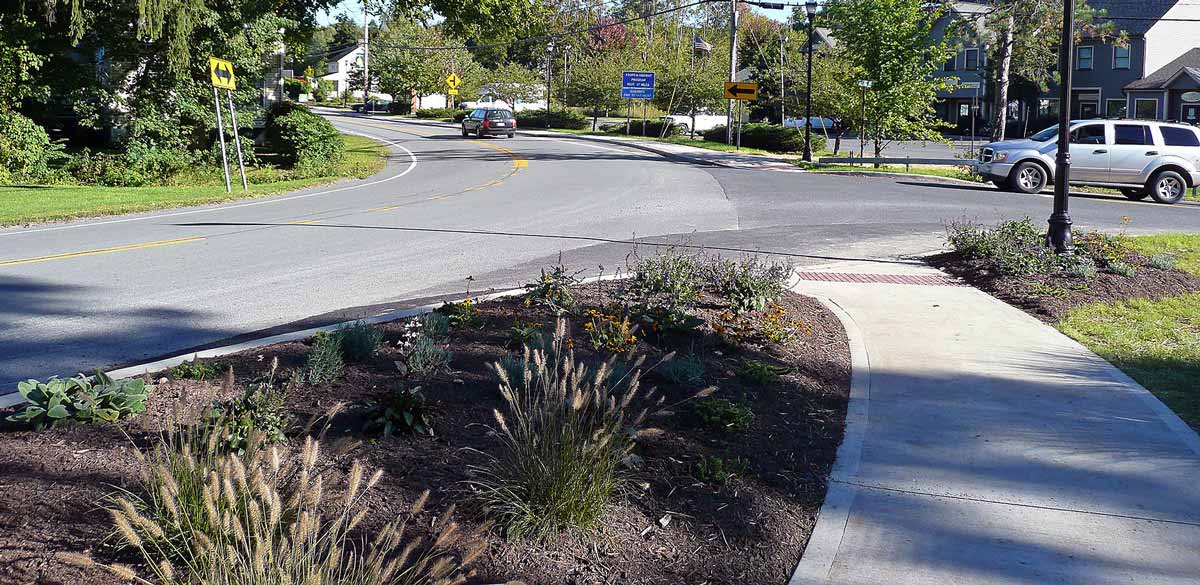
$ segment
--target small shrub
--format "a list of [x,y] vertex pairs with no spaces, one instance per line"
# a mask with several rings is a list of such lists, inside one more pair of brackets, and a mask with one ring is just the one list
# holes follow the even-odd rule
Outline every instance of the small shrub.
[[435,311],[447,317],[451,326],[458,328],[477,328],[482,325],[482,321],[480,317],[478,305],[473,299],[468,297],[467,299],[457,302],[446,302]]
[[335,331],[333,335],[345,362],[358,363],[366,362],[373,358],[378,347],[384,338],[381,331],[362,321],[358,321],[350,325],[344,326]]
[[[750,123],[742,125],[741,146],[783,153],[802,152],[804,147],[804,135],[802,129],[788,128],[771,124]],[[705,140],[722,143],[726,143],[726,127],[722,125],[702,132]],[[824,137],[814,131],[810,136],[812,152],[818,152],[826,149],[826,143]],[[736,144],[736,132],[732,141]]]
[[543,327],[542,323],[519,321],[510,328],[509,340],[510,338],[510,343],[519,346],[532,345],[542,336]]
[[9,416],[6,420],[27,424],[37,430],[72,422],[86,423],[103,422],[114,422],[145,411],[147,389],[142,379],[131,379],[113,380],[98,369],[93,377],[81,375],[68,379],[52,378],[43,383],[33,379],[18,383],[18,391],[28,404],[18,413]]
[[640,371],[635,367],[622,391],[611,392],[613,358],[593,372],[576,361],[567,347],[567,324],[560,318],[547,350],[527,350],[519,370],[532,372],[520,383],[507,374],[511,366],[494,363],[493,368],[499,379],[505,410],[494,412],[500,444],[484,465],[474,468],[479,478],[473,482],[486,512],[511,537],[547,537],[565,528],[592,529],[625,479],[620,466],[633,449],[636,432],[648,413],[650,396],[643,396],[640,390]]
[[726,459],[716,456],[704,456],[699,459],[695,466],[693,475],[697,480],[707,483],[724,485],[735,477],[747,475],[748,462],[741,458]]
[[50,165],[61,156],[61,146],[52,143],[45,129],[28,118],[5,107],[0,107],[0,183],[12,182],[16,183],[33,182],[40,182],[50,175]]
[[1152,255],[1148,260],[1148,263],[1150,267],[1160,270],[1172,270],[1176,268],[1178,261],[1174,255],[1163,253]]
[[702,269],[700,263],[695,258],[670,251],[639,260],[632,268],[633,276],[633,287],[639,292],[645,295],[663,295],[666,299],[664,303],[671,306],[692,306],[698,298],[701,285]]
[[590,320],[582,325],[594,350],[617,354],[624,353],[634,348],[637,343],[637,326],[631,324],[628,316],[620,316],[606,312],[601,312],[594,309],[587,311]]
[[216,403],[208,415],[207,425],[212,428],[222,430],[222,441],[227,448],[236,452],[244,452],[251,441],[251,437],[257,435],[266,443],[281,443],[285,438],[285,433],[288,423],[285,407],[286,392],[274,387],[274,370],[266,382],[249,384],[241,396],[232,400]]
[[745,363],[738,371],[738,377],[750,384],[757,386],[765,386],[777,384],[780,380],[780,376],[789,372],[788,368],[773,366],[757,360],[752,360]]
[[1056,267],[1056,255],[1046,244],[1044,233],[1028,218],[1015,221],[1005,221],[990,229],[968,222],[953,223],[947,226],[947,240],[955,250],[970,258],[991,260],[1002,274],[1013,276],[1027,276],[1052,273]]
[[709,278],[716,288],[728,301],[734,312],[739,313],[764,309],[770,303],[776,301],[783,292],[792,270],[791,265],[783,262],[764,262],[757,258],[748,258],[740,260],[716,259],[708,265]]
[[655,368],[655,373],[676,384],[685,385],[697,385],[702,383],[704,379],[705,367],[702,361],[694,355],[687,355],[664,362]]
[[1076,249],[1074,253],[1090,258],[1099,266],[1108,266],[1114,262],[1126,262],[1130,253],[1128,237],[1120,234],[1114,235],[1092,231],[1075,237],[1073,241]]
[[1098,275],[1099,271],[1095,261],[1088,257],[1072,255],[1064,255],[1060,261],[1064,274],[1072,278],[1088,280],[1095,279]]
[[1028,295],[1033,297],[1056,298],[1065,298],[1069,296],[1070,290],[1056,285],[1039,282],[1033,282],[1028,285],[1026,290]]
[[801,321],[788,318],[785,308],[776,304],[771,310],[764,314],[760,323],[760,329],[764,337],[771,342],[781,344],[789,343],[802,333],[810,333],[811,329]]
[[648,332],[653,335],[659,335],[671,333],[685,333],[697,330],[704,324],[704,320],[692,315],[684,308],[674,305],[659,305],[655,306],[637,305],[631,309],[631,313],[635,316],[640,330]]
[[722,343],[734,347],[740,345],[754,336],[755,330],[752,320],[749,315],[735,313],[727,310],[718,316],[717,321],[711,325],[714,332]]
[[385,436],[391,436],[399,431],[406,434],[433,435],[432,421],[433,414],[419,388],[412,389],[398,388],[389,393],[385,400],[373,406],[371,417],[368,423],[368,429],[378,429]]
[[432,338],[422,334],[415,339],[406,360],[409,370],[421,376],[430,376],[449,369],[449,365],[453,358],[454,353],[441,346]]
[[696,426],[707,430],[728,433],[741,433],[749,430],[754,418],[752,410],[748,407],[725,399],[709,398],[691,403],[689,417]]
[[584,115],[572,110],[552,110],[548,113],[545,109],[539,110],[527,110],[514,113],[519,127],[534,129],[551,127],[552,128],[580,130],[590,127],[590,122]]
[[417,317],[417,321],[420,325],[419,332],[433,339],[438,340],[447,338],[450,330],[450,321],[447,316],[436,312],[428,312]]
[[311,384],[326,384],[337,380],[342,375],[344,368],[344,363],[339,337],[322,331],[314,335],[312,347],[308,353],[304,373],[304,379]]
[[185,361],[172,368],[170,373],[172,378],[177,379],[187,379],[201,381],[214,379],[220,376],[220,370],[217,365],[205,362],[200,362],[195,357],[190,361]]
[[1108,263],[1107,268],[1109,271],[1120,276],[1128,278],[1134,277],[1136,274],[1136,266],[1131,263],[1121,260],[1114,260]]
[[278,106],[269,113],[265,131],[267,144],[279,156],[282,163],[298,170],[302,176],[320,176],[332,173],[336,164],[344,155],[344,145],[341,135],[328,121],[300,105]]
[[641,119],[634,119],[628,126],[624,123],[605,124],[600,129],[606,133],[621,135],[655,137],[669,137],[682,135],[681,127],[673,123],[661,120],[645,120],[644,131]]
[[[464,582],[467,567],[481,550],[473,547],[458,555],[463,539],[449,512],[430,525],[417,521],[429,496],[427,491],[404,513],[370,531],[362,530],[383,471],[371,472],[356,460],[347,475],[336,473],[336,467],[323,462],[319,443],[309,436],[301,450],[269,448],[255,440],[242,456],[220,450],[220,429],[209,429],[206,433],[169,436],[143,458],[140,489],[113,497],[108,508],[118,542],[141,556],[144,568],[160,583],[324,583],[340,585],[421,585]],[[95,563],[84,556],[83,564]]]
[[423,108],[415,111],[414,116],[421,119],[452,119],[456,114],[464,112],[455,108]]
[[558,264],[548,272],[543,267],[540,278],[536,281],[523,286],[527,291],[525,302],[526,307],[536,304],[545,306],[558,313],[570,310],[575,307],[575,300],[570,288],[580,283],[577,277],[578,273],[569,273],[564,265]]

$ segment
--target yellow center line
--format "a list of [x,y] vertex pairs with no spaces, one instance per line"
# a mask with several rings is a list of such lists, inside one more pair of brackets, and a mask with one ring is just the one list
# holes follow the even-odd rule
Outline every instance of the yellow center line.
[[318,222],[318,220],[297,220],[289,222],[288,221],[289,225],[309,225],[314,224]]
[[470,141],[475,144],[501,152],[509,156],[513,163],[514,169],[527,168],[529,161],[525,159],[519,158],[518,153],[504,147],[481,141]]
[[440,195],[436,196],[432,196],[427,200],[442,200],[447,199],[451,196],[447,195]]
[[203,237],[186,238],[136,244],[84,251],[20,259],[0,262],[0,267],[12,266],[88,256],[150,248],[200,241],[207,239]]
[[390,211],[396,209],[402,206],[388,206],[384,207],[371,208],[366,211],[370,212],[379,212]]

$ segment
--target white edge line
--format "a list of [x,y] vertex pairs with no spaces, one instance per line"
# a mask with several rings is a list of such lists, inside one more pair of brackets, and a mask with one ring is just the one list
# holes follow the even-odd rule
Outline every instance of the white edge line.
[[[109,371],[107,375],[115,379],[127,378],[164,370],[196,358],[215,358],[278,343],[307,339],[319,332],[331,332],[345,325],[361,321],[370,324],[377,324],[402,319],[429,312],[441,307],[443,303],[439,302],[405,309],[388,311],[369,317],[344,321],[328,325],[280,334],[163,359]],[[482,302],[521,294],[527,291],[524,287],[473,297],[477,301]],[[0,395],[0,408],[7,408],[25,401],[16,391],[8,394]],[[627,274],[619,274],[585,278],[580,280],[580,284],[628,278]],[[6,386],[15,388],[16,382]],[[461,302],[464,298],[451,302]]]
[[264,199],[243,203],[210,207],[177,212],[163,213],[118,219],[61,225],[39,228],[5,232],[0,232],[0,237],[20,235],[80,228],[150,220],[227,210],[253,206],[271,204],[328,194],[375,185],[403,177],[417,167],[417,158],[414,153],[396,141],[387,140],[378,136],[347,130],[338,129],[341,132],[371,138],[383,142],[388,146],[398,148],[408,154],[410,161],[408,168],[396,175],[365,183],[345,186],[334,189],[285,197]]
[[851,355],[850,397],[847,408],[845,430],[830,477],[825,498],[812,533],[788,585],[814,585],[828,583],[834,562],[841,545],[858,488],[847,481],[856,477],[861,460],[863,446],[869,422],[868,414],[871,380],[870,361],[863,336],[855,321],[840,305],[828,298],[817,298],[821,303],[841,321],[846,334]]

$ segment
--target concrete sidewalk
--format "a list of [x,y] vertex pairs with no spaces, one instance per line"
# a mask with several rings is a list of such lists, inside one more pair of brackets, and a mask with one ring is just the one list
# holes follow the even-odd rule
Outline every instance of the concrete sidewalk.
[[[847,325],[855,355],[853,389],[846,434],[818,525],[790,584],[1013,584],[1200,583],[1200,438],[1160,402],[1117,369],[1049,326],[972,288],[957,285],[924,266],[845,264],[802,275],[795,291],[827,300]],[[884,272],[901,278],[864,276]]]

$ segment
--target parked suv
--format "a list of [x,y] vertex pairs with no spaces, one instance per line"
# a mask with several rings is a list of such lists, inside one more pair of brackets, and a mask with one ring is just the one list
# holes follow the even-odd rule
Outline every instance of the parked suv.
[[[1182,124],[1135,120],[1076,120],[1070,124],[1071,161],[1070,180],[1071,185],[1089,185],[1119,188],[1130,200],[1140,200],[1150,196],[1157,202],[1170,204],[1180,201],[1188,188],[1200,185],[1200,135],[1195,127]],[[976,169],[978,173],[1001,188],[1027,193],[1036,193],[1053,181],[1057,143],[1058,127],[1053,126],[1024,139],[993,142],[983,148]]]
[[462,136],[466,137],[472,133],[479,137],[487,135],[505,135],[510,138],[514,137],[517,123],[513,114],[510,110],[497,108],[478,108],[462,119]]

